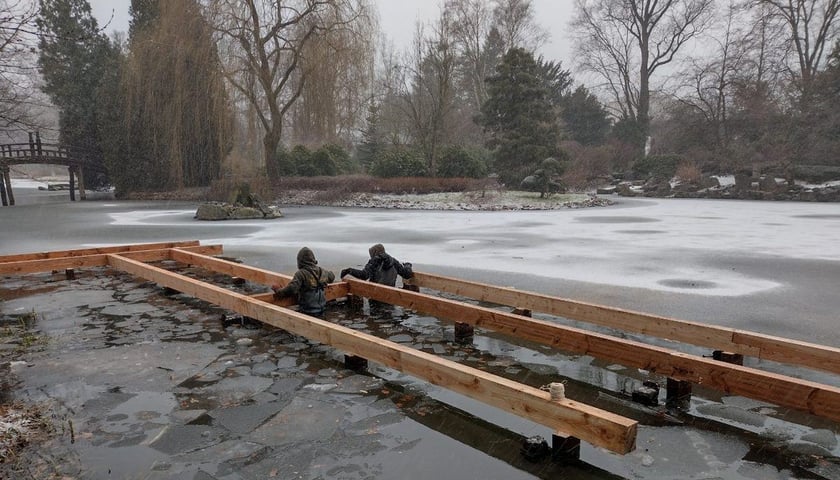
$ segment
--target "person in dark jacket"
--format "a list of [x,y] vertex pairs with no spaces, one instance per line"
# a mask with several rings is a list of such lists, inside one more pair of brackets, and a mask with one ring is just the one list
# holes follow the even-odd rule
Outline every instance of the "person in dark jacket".
[[377,244],[370,247],[369,251],[370,259],[362,270],[351,268],[346,268],[341,271],[341,278],[349,274],[354,277],[393,287],[396,285],[397,274],[404,279],[410,279],[413,275],[411,263],[402,263],[387,254],[382,244]]
[[322,268],[317,265],[317,261],[312,250],[307,247],[302,247],[297,255],[297,264],[298,270],[289,284],[282,288],[278,285],[273,285],[274,297],[278,299],[289,297],[297,297],[299,311],[305,314],[319,316],[323,314],[326,304],[325,287],[336,279],[333,272]]

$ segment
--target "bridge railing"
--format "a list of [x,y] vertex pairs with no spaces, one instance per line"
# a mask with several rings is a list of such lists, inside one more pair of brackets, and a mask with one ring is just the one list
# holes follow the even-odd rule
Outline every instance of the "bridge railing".
[[57,144],[31,143],[17,143],[15,144],[6,144],[0,145],[0,158],[21,158],[44,157],[66,158],[71,157],[71,149]]

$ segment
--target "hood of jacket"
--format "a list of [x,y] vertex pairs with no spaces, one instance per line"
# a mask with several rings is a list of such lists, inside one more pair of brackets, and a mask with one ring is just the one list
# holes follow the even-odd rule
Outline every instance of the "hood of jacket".
[[369,252],[370,258],[375,258],[375,257],[385,253],[385,249],[383,245],[381,244],[375,244],[369,248]]
[[297,265],[298,269],[302,269],[306,268],[313,269],[317,265],[317,261],[312,250],[307,247],[302,247],[297,255]]

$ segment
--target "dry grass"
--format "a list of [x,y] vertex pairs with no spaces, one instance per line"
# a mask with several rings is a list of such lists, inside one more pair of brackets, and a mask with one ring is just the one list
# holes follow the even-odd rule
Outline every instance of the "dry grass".
[[702,174],[701,170],[697,166],[692,163],[688,162],[682,162],[677,168],[675,175],[678,178],[682,181],[688,183],[697,183],[701,180]]
[[0,463],[15,463],[21,450],[30,444],[35,443],[53,431],[52,423],[43,408],[38,405],[29,405],[21,403],[0,405]]

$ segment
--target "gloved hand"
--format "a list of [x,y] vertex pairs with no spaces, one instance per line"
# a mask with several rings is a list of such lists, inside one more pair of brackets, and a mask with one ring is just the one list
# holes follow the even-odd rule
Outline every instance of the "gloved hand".
[[340,278],[343,278],[350,273],[350,269],[348,268],[344,268],[346,269],[341,270],[340,274]]
[[407,275],[403,278],[408,279],[413,278],[413,274],[412,263],[408,262],[404,262],[403,265],[405,269],[406,271],[407,269]]

